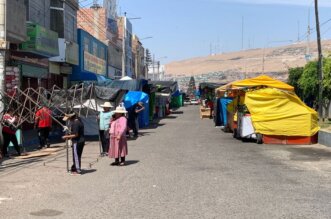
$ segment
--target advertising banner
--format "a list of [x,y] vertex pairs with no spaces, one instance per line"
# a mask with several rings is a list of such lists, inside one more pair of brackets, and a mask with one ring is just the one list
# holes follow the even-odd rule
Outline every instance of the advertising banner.
[[35,53],[46,57],[52,57],[57,56],[59,55],[58,38],[58,33],[55,32],[45,28],[37,24],[31,23],[27,23],[27,32],[28,40],[20,45],[20,49],[24,51]]
[[106,75],[107,70],[106,61],[86,51],[84,51],[84,70],[87,71],[102,75]]

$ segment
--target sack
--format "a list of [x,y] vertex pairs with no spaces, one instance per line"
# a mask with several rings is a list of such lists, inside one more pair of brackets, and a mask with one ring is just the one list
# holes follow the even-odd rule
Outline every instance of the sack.
[[105,139],[109,139],[110,137],[109,129],[108,129],[104,131],[104,137]]

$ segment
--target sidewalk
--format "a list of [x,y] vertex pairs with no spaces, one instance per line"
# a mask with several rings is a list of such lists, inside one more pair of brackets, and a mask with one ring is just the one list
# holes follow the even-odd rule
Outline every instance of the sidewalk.
[[[65,142],[60,143],[51,145],[51,148],[48,148],[36,151],[32,151],[28,152],[26,156],[13,157],[10,159],[6,159],[0,160],[0,176],[6,175],[15,172],[19,171],[26,168],[30,168],[39,166],[43,166],[57,169],[66,172],[67,170],[67,151],[65,146]],[[88,169],[92,168],[93,164],[97,163],[101,159],[100,154],[99,141],[87,141],[83,151],[82,160],[82,169]],[[72,162],[72,149],[71,146],[68,150],[69,160],[68,164],[70,169]]]

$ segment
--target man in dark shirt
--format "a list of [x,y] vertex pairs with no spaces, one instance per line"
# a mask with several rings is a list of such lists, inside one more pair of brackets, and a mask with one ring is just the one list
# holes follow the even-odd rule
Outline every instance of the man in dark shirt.
[[64,121],[68,121],[69,133],[68,135],[63,136],[63,139],[68,140],[72,140],[72,142],[73,164],[71,168],[71,172],[73,175],[80,174],[81,174],[81,158],[83,150],[85,144],[84,133],[84,125],[80,119],[75,113],[69,113],[71,114],[66,114],[64,118],[63,119]]
[[134,136],[134,137],[138,137],[138,125],[139,125],[138,121],[138,117],[139,113],[145,109],[143,104],[142,102],[138,102],[138,103],[132,106],[128,111],[128,122],[129,128],[133,130]]

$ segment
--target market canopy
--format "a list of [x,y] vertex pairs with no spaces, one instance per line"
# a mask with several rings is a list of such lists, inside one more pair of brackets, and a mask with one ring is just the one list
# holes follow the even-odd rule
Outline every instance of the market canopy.
[[144,81],[145,80],[114,80],[112,81],[108,80],[110,81],[98,82],[99,87],[100,86],[101,86],[109,88],[113,88],[130,91],[141,91],[143,87]]
[[219,83],[207,82],[203,82],[199,84],[199,88],[200,90],[206,88],[215,89],[219,88],[219,87],[224,85],[226,83]]
[[296,136],[313,136],[319,131],[318,120],[318,116],[315,110],[311,109],[302,102],[295,93],[272,88],[265,88],[246,92],[244,103],[245,103],[251,115],[254,128],[255,128],[256,133],[260,133],[265,135]]
[[277,80],[274,79],[266,75],[262,75],[257,77],[233,82],[231,85],[232,88],[239,87],[253,87],[264,86],[272,88],[276,88],[289,91],[294,91],[294,87],[287,84],[281,81]]
[[158,92],[167,93],[169,93],[173,94],[177,91],[179,90],[177,81],[149,81],[149,84],[156,88]]

